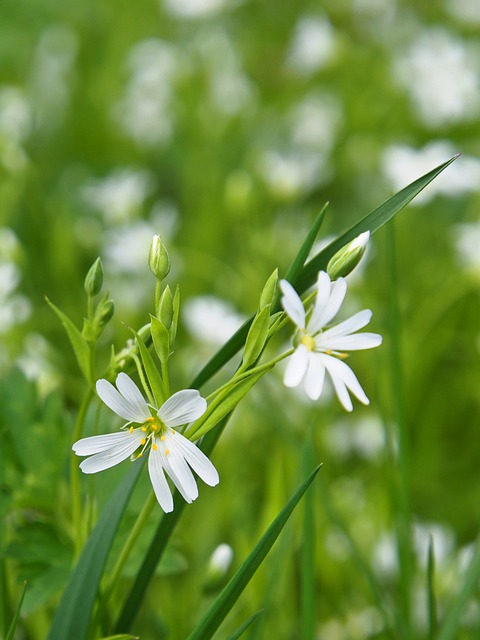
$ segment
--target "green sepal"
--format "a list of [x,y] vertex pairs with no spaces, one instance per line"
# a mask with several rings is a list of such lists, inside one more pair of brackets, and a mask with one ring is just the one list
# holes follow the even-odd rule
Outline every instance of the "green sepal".
[[92,297],[96,295],[100,292],[103,285],[103,269],[101,261],[99,256],[92,265],[89,270],[85,278],[84,284],[84,288],[88,296]]
[[161,296],[159,304],[158,314],[158,318],[165,328],[169,329],[172,323],[173,319],[173,297],[169,286],[167,285],[164,290]]
[[170,335],[168,330],[157,317],[151,315],[151,333],[155,350],[160,362],[165,363],[167,362],[170,354]]
[[229,414],[250,390],[264,375],[274,367],[274,364],[265,366],[248,376],[237,382],[233,381],[231,387],[226,389],[214,399],[207,409],[204,415],[192,424],[190,428],[185,435],[189,438],[196,440],[205,434],[213,428],[228,414]]
[[177,285],[174,296],[173,301],[173,319],[172,323],[170,327],[170,344],[171,348],[173,348],[175,341],[178,328],[179,317],[180,305],[180,290],[178,285]]
[[259,310],[261,310],[268,305],[272,305],[275,300],[277,292],[278,276],[278,268],[276,268],[268,279],[262,291],[260,298],[259,306]]
[[261,353],[265,345],[269,330],[270,322],[270,304],[268,304],[256,315],[250,328],[247,336],[242,365],[242,369],[249,367],[255,362]]
[[154,397],[157,409],[162,405],[166,398],[165,390],[162,379],[154,360],[143,339],[134,329],[130,328],[130,330],[135,336],[139,349],[140,356],[143,364],[144,369]]
[[90,346],[74,323],[47,298],[45,299],[49,305],[57,315],[65,328],[76,357],[79,367],[87,381],[91,386],[93,382],[90,361]]

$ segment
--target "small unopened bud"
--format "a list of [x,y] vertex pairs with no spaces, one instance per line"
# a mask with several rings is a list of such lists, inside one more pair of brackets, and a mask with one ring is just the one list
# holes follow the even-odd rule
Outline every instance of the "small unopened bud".
[[170,289],[167,284],[161,296],[158,308],[158,317],[159,319],[166,329],[170,329],[173,319],[173,297]]
[[359,263],[365,252],[370,235],[370,231],[366,231],[353,240],[341,249],[332,257],[327,266],[327,272],[332,281],[345,276],[352,272]]
[[115,308],[113,299],[105,299],[97,308],[95,314],[95,324],[97,324],[99,328],[103,329],[106,326],[113,316]]
[[150,270],[158,280],[162,280],[166,277],[170,270],[170,258],[166,248],[159,235],[154,235],[152,241],[150,248],[148,261]]
[[97,258],[93,264],[90,268],[86,276],[84,283],[84,287],[86,292],[88,296],[93,297],[99,293],[102,287],[103,283],[103,269],[102,264],[100,258]]

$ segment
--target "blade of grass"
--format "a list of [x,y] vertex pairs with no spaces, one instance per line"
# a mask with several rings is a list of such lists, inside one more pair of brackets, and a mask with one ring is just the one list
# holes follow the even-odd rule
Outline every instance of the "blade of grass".
[[270,526],[267,531],[227,585],[216,599],[204,617],[189,636],[188,640],[210,640],[236,602],[247,585],[265,558],[300,500],[303,496],[320,469],[320,465],[310,475],[299,488]]
[[93,609],[101,577],[120,522],[127,504],[143,466],[141,462],[132,467],[119,485],[117,489],[105,508],[81,555],[77,564],[72,572],[59,605],[56,611],[47,640],[64,640],[71,637],[77,640],[86,640],[88,633]]
[[229,636],[227,640],[238,640],[249,627],[255,622],[259,615],[263,614],[263,610],[259,610],[254,614],[247,619],[234,633]]
[[[304,505],[305,509],[304,516],[302,555],[301,598],[301,631],[300,636],[302,640],[314,640],[315,636],[315,613],[316,609],[315,602],[315,530],[314,507],[314,494],[313,489],[305,495]],[[303,468],[312,468],[314,463],[312,430],[310,429],[305,445],[303,460]]]
[[429,640],[434,640],[437,628],[437,609],[435,589],[434,585],[435,569],[435,562],[433,536],[430,536],[428,549],[427,566],[427,592],[428,614],[428,626]]
[[13,619],[5,638],[5,640],[13,640],[18,621],[26,591],[27,583],[25,581],[22,591],[17,608]]
[[446,617],[439,633],[436,637],[436,640],[453,640],[458,637],[458,629],[462,612],[467,603],[473,595],[478,586],[480,578],[480,540],[478,540],[476,545],[475,554],[466,573],[464,582]]

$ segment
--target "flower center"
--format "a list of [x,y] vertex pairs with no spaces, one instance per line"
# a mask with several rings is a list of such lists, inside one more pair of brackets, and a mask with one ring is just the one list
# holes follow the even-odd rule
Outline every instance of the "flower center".
[[316,346],[315,339],[311,336],[306,334],[301,337],[300,343],[307,347],[308,352],[309,351],[314,351]]
[[[153,450],[157,450],[157,446],[155,442],[155,437],[159,435],[161,440],[165,440],[164,432],[167,428],[158,417],[149,417],[145,422],[141,428],[145,435],[141,440],[140,443],[142,447],[139,453],[135,457],[135,459],[140,458],[148,447],[152,446]],[[132,425],[129,430],[131,434],[134,430]],[[164,453],[168,455],[169,451],[167,448]]]

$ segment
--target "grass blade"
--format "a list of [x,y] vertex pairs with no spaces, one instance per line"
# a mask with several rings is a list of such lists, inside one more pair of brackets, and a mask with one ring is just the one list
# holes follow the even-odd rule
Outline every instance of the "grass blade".
[[241,594],[272,547],[296,506],[305,493],[320,469],[319,465],[303,483],[279,514],[259,542],[215,601],[204,617],[190,635],[188,640],[210,640]]
[[[315,636],[315,623],[316,601],[315,578],[315,524],[314,493],[312,489],[305,497],[304,504],[305,508],[304,519],[302,552],[301,585],[301,613],[300,636],[302,640],[314,640]],[[305,446],[303,458],[303,468],[312,468],[313,464],[313,441],[312,432],[310,429]]]
[[428,549],[427,568],[427,594],[428,616],[429,640],[434,640],[437,628],[437,609],[435,589],[434,585],[435,569],[435,562],[433,538],[430,536]]
[[5,638],[5,640],[13,640],[15,633],[16,628],[21,610],[26,591],[27,584],[25,581],[16,611],[13,619]]
[[140,473],[143,467],[143,463],[137,463],[125,476],[105,508],[81,555],[77,564],[71,574],[62,598],[55,614],[47,640],[64,640],[71,637],[77,640],[86,640],[93,609],[101,577],[120,521]]
[[262,614],[264,610],[259,610],[254,614],[247,619],[235,632],[228,637],[228,640],[238,640],[249,627],[254,623],[258,616]]
[[458,630],[460,619],[463,609],[476,590],[480,577],[480,543],[478,540],[473,558],[466,573],[464,582],[456,598],[451,607],[441,628],[440,633],[436,636],[436,640],[451,640],[458,637]]

